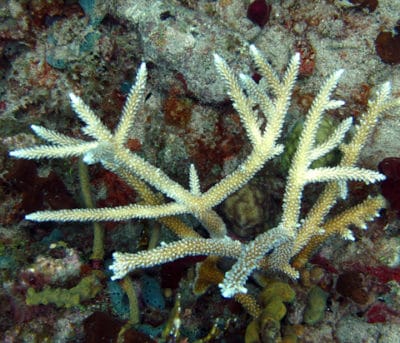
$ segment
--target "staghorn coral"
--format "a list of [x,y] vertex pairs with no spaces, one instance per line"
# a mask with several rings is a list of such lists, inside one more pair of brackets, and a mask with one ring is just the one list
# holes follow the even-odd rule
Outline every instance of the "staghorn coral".
[[[222,296],[228,297],[247,292],[246,283],[253,270],[266,266],[273,270],[282,272],[293,278],[298,278],[298,272],[291,264],[291,259],[306,248],[306,256],[331,235],[337,234],[347,239],[354,239],[348,227],[352,224],[365,228],[367,220],[372,220],[384,203],[381,197],[370,198],[334,217],[327,220],[327,215],[336,202],[347,195],[346,182],[353,180],[373,183],[384,179],[383,174],[355,166],[360,152],[381,114],[386,111],[398,109],[400,100],[391,98],[390,86],[387,82],[381,88],[356,127],[352,137],[347,143],[343,143],[344,137],[353,124],[350,118],[343,120],[323,143],[316,142],[316,136],[325,111],[335,109],[343,105],[343,101],[330,99],[343,71],[339,70],[328,77],[312,104],[306,119],[288,174],[282,209],[282,218],[277,226],[259,235],[247,244],[228,237],[226,225],[213,208],[249,181],[269,160],[282,153],[283,146],[278,143],[299,69],[300,59],[298,54],[294,55],[282,80],[278,77],[259,50],[251,45],[250,52],[264,80],[257,84],[249,77],[240,74],[240,81],[221,57],[215,54],[215,64],[218,72],[226,85],[234,107],[239,114],[252,148],[251,152],[238,168],[207,191],[202,192],[198,175],[194,164],[189,167],[189,189],[185,188],[171,179],[159,169],[125,147],[133,121],[143,101],[147,70],[144,62],[139,68],[136,83],[131,89],[119,123],[112,133],[82,100],[74,94],[70,94],[73,109],[86,124],[82,131],[91,137],[91,141],[73,138],[39,126],[32,127],[36,134],[51,144],[11,151],[13,157],[30,159],[81,156],[86,164],[101,162],[104,167],[128,179],[131,173],[174,200],[166,203],[146,205],[135,204],[111,208],[50,211],[41,211],[30,214],[25,218],[36,221],[86,221],[119,220],[138,218],[157,218],[188,213],[196,217],[208,232],[210,238],[189,237],[185,233],[180,240],[150,250],[133,254],[114,252],[114,261],[110,268],[114,273],[112,279],[120,279],[132,270],[157,265],[191,255],[216,255],[234,258],[238,260],[226,274],[220,285]],[[305,186],[315,182],[326,183],[325,188],[305,218],[300,213],[303,191]],[[336,148],[340,148],[342,156],[338,165],[333,167],[312,167],[312,163]],[[253,108],[257,104],[262,114]]]

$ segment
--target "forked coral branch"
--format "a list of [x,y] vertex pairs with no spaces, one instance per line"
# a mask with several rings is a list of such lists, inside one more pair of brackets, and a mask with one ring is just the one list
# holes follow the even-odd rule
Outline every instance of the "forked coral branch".
[[[278,144],[299,69],[300,57],[298,53],[293,56],[281,80],[259,50],[250,45],[250,53],[264,81],[257,84],[247,76],[241,74],[238,79],[220,55],[214,55],[215,66],[226,86],[234,107],[239,115],[252,149],[250,154],[235,170],[205,192],[201,191],[200,181],[194,165],[188,166],[189,188],[185,187],[172,180],[164,172],[129,150],[126,145],[134,119],[142,104],[146,83],[147,71],[144,62],[140,66],[135,83],[131,90],[116,129],[112,133],[82,100],[74,94],[70,94],[73,109],[85,124],[82,131],[92,139],[86,142],[39,126],[31,126],[34,132],[50,144],[11,151],[10,156],[31,159],[82,156],[84,161],[89,164],[100,162],[106,168],[126,178],[133,175],[163,193],[172,200],[164,204],[130,205],[111,208],[40,211],[27,215],[26,219],[36,221],[90,221],[159,218],[187,213],[196,217],[208,231],[210,238],[200,238],[195,234],[148,251],[134,254],[117,252],[110,268],[114,271],[113,279],[121,278],[134,269],[150,267],[190,255],[213,255],[229,257],[237,260],[220,285],[222,296],[229,297],[246,292],[246,281],[254,270],[267,263],[271,268],[285,273],[294,278],[299,274],[291,265],[292,259],[310,244],[314,247],[330,235],[336,233],[351,239],[347,226],[351,224],[363,225],[377,215],[378,211],[384,204],[383,198],[378,197],[349,209],[341,215],[327,219],[330,210],[337,201],[347,193],[346,182],[352,180],[373,183],[385,179],[383,174],[355,166],[359,154],[382,112],[400,108],[400,100],[391,98],[389,84],[384,84],[377,94],[375,99],[370,101],[368,111],[362,118],[349,142],[344,144],[344,138],[352,126],[351,118],[344,120],[324,143],[316,144],[316,134],[325,111],[343,106],[343,101],[330,99],[343,71],[335,71],[323,84],[308,113],[295,155],[289,170],[283,202],[281,221],[277,226],[261,234],[247,244],[231,239],[222,219],[213,209],[227,197],[248,182],[269,160],[283,152],[283,145]],[[304,186],[317,182],[324,182],[327,186],[305,219],[301,218],[300,211]],[[339,166],[312,168],[311,163],[338,147],[342,150],[343,156]],[[262,122],[255,104],[264,113]]]

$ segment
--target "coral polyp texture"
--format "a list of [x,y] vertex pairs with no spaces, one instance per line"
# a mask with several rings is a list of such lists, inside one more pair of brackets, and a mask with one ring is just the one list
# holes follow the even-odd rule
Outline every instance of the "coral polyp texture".
[[[74,93],[69,94],[73,109],[85,125],[82,130],[91,140],[76,139],[40,126],[32,126],[34,133],[49,143],[11,151],[10,155],[17,158],[33,159],[81,156],[86,164],[100,163],[107,169],[133,184],[131,178],[146,183],[171,199],[163,203],[134,204],[110,208],[92,209],[75,209],[33,212],[25,217],[32,221],[115,221],[131,219],[158,218],[190,214],[199,220],[208,233],[207,237],[202,237],[190,227],[180,233],[178,241],[162,244],[156,248],[136,253],[114,252],[111,268],[113,272],[112,280],[120,279],[135,269],[149,267],[193,255],[222,256],[232,258],[235,262],[219,285],[223,297],[230,297],[247,292],[246,282],[255,270],[265,268],[297,278],[300,269],[318,246],[330,236],[335,234],[350,240],[355,239],[348,226],[366,227],[366,222],[372,220],[384,205],[384,199],[379,196],[366,198],[363,202],[350,206],[341,213],[329,214],[333,206],[340,200],[345,199],[348,193],[347,182],[358,181],[368,184],[384,180],[385,176],[381,173],[356,166],[359,154],[383,112],[398,110],[400,106],[400,99],[391,97],[390,83],[383,84],[369,102],[367,110],[354,126],[351,118],[344,119],[324,142],[316,143],[316,135],[325,112],[339,108],[345,102],[331,98],[344,70],[339,70],[328,76],[315,97],[309,110],[287,176],[281,215],[278,225],[258,235],[251,242],[242,242],[231,237],[223,220],[214,208],[230,195],[249,182],[266,163],[281,154],[283,149],[281,133],[299,71],[300,55],[295,53],[291,59],[284,75],[280,78],[257,48],[251,44],[250,54],[262,78],[258,84],[251,77],[241,74],[237,77],[223,58],[215,53],[214,61],[217,71],[238,114],[251,146],[251,151],[236,169],[203,193],[195,165],[188,165],[189,186],[185,187],[171,179],[167,174],[126,147],[130,132],[136,116],[144,101],[147,73],[146,64],[142,63],[138,71],[135,84],[131,89],[118,124],[114,131],[109,130],[86,104]],[[303,215],[301,205],[305,186],[314,183],[324,183],[324,188],[312,207]],[[338,147],[341,152],[341,159],[336,166],[311,168],[312,163]]]

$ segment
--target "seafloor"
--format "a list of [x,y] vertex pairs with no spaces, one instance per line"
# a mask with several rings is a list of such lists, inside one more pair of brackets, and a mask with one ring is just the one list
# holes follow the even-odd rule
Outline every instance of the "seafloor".
[[[384,172],[387,178],[383,183],[368,186],[358,182],[349,183],[349,199],[338,203],[332,213],[337,213],[371,195],[383,194],[388,202],[378,217],[368,223],[367,231],[351,226],[355,240],[351,241],[334,236],[326,240],[302,269],[298,281],[272,273],[267,267],[254,273],[248,282],[249,292],[263,310],[256,316],[238,302],[221,296],[218,285],[233,261],[222,259],[209,260],[208,270],[202,274],[199,266],[204,257],[184,258],[164,265],[136,271],[123,281],[111,281],[108,268],[114,251],[132,252],[149,249],[177,238],[165,226],[152,219],[100,223],[105,233],[103,258],[92,257],[93,223],[30,222],[24,219],[25,215],[40,210],[85,207],[78,158],[36,161],[11,158],[8,151],[30,146],[41,142],[29,128],[34,123],[77,138],[85,138],[80,129],[82,124],[71,109],[68,93],[72,92],[81,97],[109,128],[115,127],[140,63],[146,62],[148,74],[144,103],[135,120],[127,147],[162,170],[175,181],[187,186],[189,165],[196,165],[203,192],[230,173],[249,155],[251,147],[213,63],[213,53],[217,53],[226,60],[234,71],[249,74],[258,83],[260,76],[247,52],[250,44],[257,45],[280,76],[295,52],[301,55],[300,74],[294,90],[281,141],[285,148],[284,156],[271,161],[249,183],[215,209],[226,223],[230,237],[246,242],[279,223],[286,177],[304,118],[323,80],[335,70],[346,69],[333,96],[346,102],[342,108],[326,113],[325,138],[342,119],[352,117],[357,122],[368,107],[368,101],[384,81],[391,81],[393,97],[400,97],[400,0],[303,0],[131,0],[93,1],[87,0],[2,0],[0,7],[0,341],[5,342],[283,342],[400,343],[400,111],[385,112],[360,155],[359,166]],[[89,188],[95,207],[120,206],[142,201],[140,195],[114,174],[95,164],[88,168]],[[309,211],[322,187],[312,184],[303,193],[302,215]],[[192,216],[178,217],[199,234],[206,237],[206,232]],[[341,158],[338,152],[326,164]]]

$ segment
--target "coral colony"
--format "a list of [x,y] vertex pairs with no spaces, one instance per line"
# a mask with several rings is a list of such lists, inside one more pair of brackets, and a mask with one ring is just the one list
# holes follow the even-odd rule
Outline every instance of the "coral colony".
[[[315,99],[307,116],[296,153],[289,171],[283,205],[282,221],[275,227],[256,237],[254,241],[244,245],[228,236],[226,225],[213,208],[249,181],[264,165],[267,161],[282,153],[283,147],[278,143],[291,97],[292,89],[297,77],[300,59],[298,54],[294,55],[283,78],[279,79],[260,52],[254,46],[250,46],[250,52],[260,72],[267,82],[258,85],[248,77],[241,74],[239,80],[219,54],[214,56],[216,68],[227,86],[229,95],[240,117],[253,149],[251,153],[236,170],[206,192],[202,192],[196,168],[192,163],[189,168],[189,190],[178,184],[159,169],[125,147],[135,117],[142,103],[147,74],[146,65],[142,64],[139,69],[136,82],[130,92],[119,123],[114,132],[105,127],[88,106],[76,94],[70,93],[72,106],[79,117],[87,125],[81,130],[94,140],[85,141],[63,135],[55,131],[38,126],[31,127],[37,135],[52,144],[31,147],[10,152],[11,156],[30,159],[82,156],[85,163],[91,164],[99,162],[106,168],[117,173],[133,174],[174,200],[160,205],[131,205],[112,208],[47,211],[36,212],[26,216],[27,220],[42,221],[94,221],[156,218],[188,213],[196,217],[206,228],[210,238],[187,238],[183,236],[179,241],[163,245],[152,250],[135,254],[114,252],[114,261],[110,268],[114,273],[112,280],[120,279],[134,269],[149,267],[192,255],[213,255],[233,258],[237,261],[219,286],[224,297],[231,297],[241,293],[247,293],[246,281],[254,270],[260,268],[266,257],[269,268],[297,278],[299,273],[290,264],[291,259],[306,249],[308,244],[334,233],[348,239],[354,239],[348,227],[351,223],[364,228],[365,222],[375,217],[384,203],[381,197],[370,198],[327,221],[326,216],[338,199],[346,197],[347,191],[346,181],[362,181],[368,184],[385,179],[382,174],[355,166],[360,151],[382,113],[399,106],[400,101],[390,99],[390,84],[384,84],[356,129],[350,142],[343,145],[343,140],[352,125],[352,119],[345,119],[323,144],[315,144],[315,137],[324,111],[337,108],[343,105],[343,101],[330,99],[331,94],[344,70],[333,73],[326,81]],[[300,209],[303,190],[306,185],[315,182],[327,182],[325,190],[306,218],[300,218]],[[311,164],[340,145],[343,155],[340,165],[334,167],[309,168]],[[253,103],[259,105],[265,118],[259,119],[252,107]],[[269,87],[273,97],[268,96],[265,87]],[[260,128],[265,120],[265,128]]]
[[399,112],[400,48],[399,1],[381,0],[326,1],[207,0],[23,1],[11,0],[0,6],[0,166],[0,306],[0,341],[213,343],[397,341],[400,324],[400,199]]
[[[385,175],[356,166],[358,156],[369,135],[384,112],[398,108],[400,100],[391,98],[389,83],[384,84],[370,102],[367,112],[362,116],[349,141],[344,144],[344,138],[352,126],[352,118],[344,119],[323,143],[317,145],[315,137],[324,112],[342,106],[343,101],[330,98],[344,70],[337,71],[327,78],[313,102],[305,121],[296,152],[288,173],[283,203],[281,220],[277,226],[259,235],[252,241],[246,244],[231,238],[223,220],[213,209],[231,194],[247,183],[268,161],[282,153],[284,147],[278,143],[298,73],[300,58],[297,53],[293,56],[283,77],[279,78],[258,49],[250,45],[250,53],[265,82],[255,83],[250,77],[240,74],[238,79],[220,55],[214,55],[216,69],[226,86],[234,107],[239,114],[252,148],[250,155],[234,171],[208,190],[202,192],[195,165],[188,166],[189,188],[185,188],[168,177],[165,173],[125,147],[134,119],[142,104],[148,69],[144,63],[140,66],[135,84],[129,94],[117,127],[112,133],[82,100],[74,94],[69,94],[73,109],[85,125],[81,131],[93,139],[87,141],[67,136],[40,126],[31,126],[37,135],[50,143],[12,151],[10,155],[18,158],[33,159],[81,156],[86,164],[98,163],[128,180],[133,177],[138,178],[168,196],[172,201],[160,204],[130,205],[111,208],[40,211],[27,215],[26,219],[34,221],[102,221],[168,217],[186,213],[195,216],[208,232],[209,238],[195,237],[182,233],[179,241],[161,245],[157,248],[132,254],[120,252],[113,253],[114,260],[110,268],[113,272],[112,280],[120,279],[135,269],[149,267],[193,255],[221,256],[233,258],[236,262],[219,285],[224,298],[247,293],[246,282],[254,271],[266,265],[272,270],[282,272],[294,279],[298,277],[298,271],[292,265],[292,259],[308,257],[319,244],[333,234],[338,234],[346,239],[355,239],[348,227],[352,224],[362,228],[377,215],[384,202],[382,197],[371,197],[331,218],[326,216],[338,200],[347,198],[347,181],[361,181],[367,184],[383,180]],[[300,217],[300,209],[304,187],[309,183],[326,183],[324,190],[305,218]],[[337,147],[341,150],[343,156],[337,166],[312,168],[311,164]],[[262,111],[263,117],[259,118],[253,107],[256,103]]]

